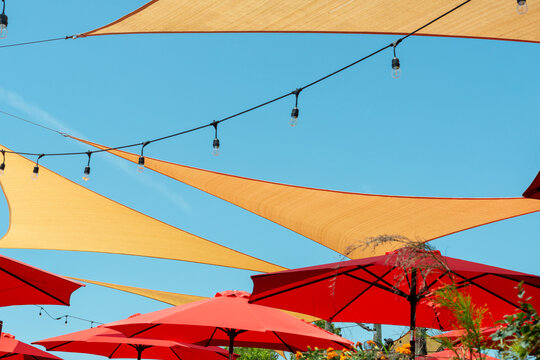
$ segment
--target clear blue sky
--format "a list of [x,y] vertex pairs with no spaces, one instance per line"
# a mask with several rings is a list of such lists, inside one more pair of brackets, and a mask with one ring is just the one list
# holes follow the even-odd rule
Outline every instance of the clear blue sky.
[[[540,81],[538,44],[464,39],[412,37],[397,48],[403,71],[401,80],[390,77],[391,49],[301,94],[299,125],[293,129],[288,124],[293,98],[289,98],[220,126],[221,156],[211,155],[212,133],[211,128],[147,147],[146,155],[196,167],[272,181],[321,188],[381,194],[458,197],[519,197],[539,170],[540,144],[538,136]],[[204,124],[292,90],[393,41],[395,36],[288,34],[169,34],[96,37],[1,50],[0,109],[111,146],[136,142]],[[92,179],[83,186],[191,233],[290,268],[335,261],[338,255],[312,241],[204,193],[149,171],[139,175],[134,165],[104,154],[92,158]],[[2,249],[1,253],[57,273],[121,284],[206,296],[225,289],[251,290],[251,272],[183,262],[104,254]],[[75,34],[99,27],[144,4],[139,0],[45,2],[8,0],[9,36],[2,44]],[[538,253],[540,214],[532,214],[449,236],[432,242],[443,254],[539,275]],[[73,294],[71,308],[48,306],[50,313],[71,315],[107,322],[167,306],[158,302],[89,285]],[[84,151],[89,149],[58,135],[0,115],[2,133],[0,144],[15,150],[35,152]],[[5,330],[28,342],[85,328],[89,325],[73,320],[68,325],[39,317],[35,306],[0,308]],[[80,183],[86,156],[43,160],[42,165]],[[0,202],[0,231],[6,232],[9,217],[4,199]],[[365,341],[371,334],[355,330],[344,335]],[[385,336],[396,336],[402,329],[386,328]],[[89,358],[62,352],[65,359]]]

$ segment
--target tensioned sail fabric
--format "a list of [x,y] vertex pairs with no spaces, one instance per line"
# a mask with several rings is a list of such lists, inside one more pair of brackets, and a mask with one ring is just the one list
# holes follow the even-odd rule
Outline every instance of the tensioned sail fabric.
[[[67,277],[74,280],[88,283],[134,294],[176,306],[185,304],[205,299],[208,299],[206,297],[169,292],[136,287],[102,282],[91,280],[72,277]],[[319,318],[309,315],[284,310],[285,312],[309,322],[319,320]]]
[[[250,0],[152,0],[140,8],[105,26],[85,33],[78,36],[147,33],[204,33],[227,32],[282,32],[327,33],[400,34],[408,34],[463,2],[463,0],[376,0],[272,0],[268,1]],[[536,0],[527,0],[529,11],[524,15],[516,14],[516,0],[473,0],[452,13],[418,32],[417,35],[424,35],[540,42],[540,3]]]
[[[289,185],[258,180],[204,170],[146,157],[145,162],[146,167],[227,201],[272,221],[351,258],[360,258],[382,254],[404,245],[397,243],[387,243],[374,249],[362,246],[368,238],[384,235],[401,235],[413,240],[428,241],[471,228],[522,215],[540,211],[540,201],[534,199],[518,198],[444,198],[377,195],[335,191]],[[119,150],[110,150],[111,153],[128,160],[137,163],[139,155]],[[108,148],[101,145],[78,139],[78,140],[101,149]]]
[[195,262],[263,272],[280,270],[284,268],[247,255],[189,233],[136,211],[87,189],[41,166],[38,181],[32,181],[30,174],[35,163],[17,154],[6,154],[6,171],[0,178],[0,182],[9,206],[10,216],[10,225],[7,233],[0,241],[0,248],[20,248],[99,252],[154,257]]

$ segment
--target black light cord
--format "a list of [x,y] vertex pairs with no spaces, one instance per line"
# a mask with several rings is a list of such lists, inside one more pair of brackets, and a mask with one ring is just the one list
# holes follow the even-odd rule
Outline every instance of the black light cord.
[[18,43],[13,44],[1,45],[0,48],[4,48],[22,46],[35,44],[49,42],[61,40],[76,39],[78,35],[73,35],[69,36],[61,37],[34,41]]
[[104,323],[93,320],[91,320],[79,317],[66,314],[66,315],[59,316],[57,317],[50,314],[44,307],[37,305],[35,306],[40,309],[39,312],[39,316],[42,316],[43,313],[49,317],[51,319],[57,321],[64,319],[65,319],[65,323],[67,324],[68,318],[76,319],[77,320],[87,322],[91,324],[91,328],[95,324],[101,325]]
[[[444,17],[450,14],[473,0],[466,0],[453,8],[422,26],[391,43],[337,70],[292,91],[242,111],[218,120],[193,128],[154,139],[136,143],[90,151],[80,152],[48,153],[41,154],[37,153],[10,151],[5,150],[5,153],[12,153],[21,155],[45,157],[46,156],[59,156],[80,155],[124,149],[142,145],[145,146],[152,143],[161,141],[189,133],[212,126],[217,128],[219,123],[232,119],[255,110],[290,96],[294,95],[296,99],[295,103],[298,104],[298,96],[301,91],[340,73],[345,70],[391,47],[393,48],[395,53],[395,48],[404,40]],[[55,132],[65,137],[75,138],[70,135],[47,127],[5,112],[0,111],[2,113]],[[40,42],[53,41],[62,39],[77,38],[77,36],[67,36],[67,37],[54,39],[42,40],[35,42],[7,45],[1,47],[15,46]]]

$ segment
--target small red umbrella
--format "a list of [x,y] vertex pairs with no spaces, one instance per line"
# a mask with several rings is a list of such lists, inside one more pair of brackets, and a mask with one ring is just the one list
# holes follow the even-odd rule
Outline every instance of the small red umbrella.
[[23,305],[37,304],[42,305],[48,304],[55,305],[69,305],[70,297],[72,292],[85,285],[54,274],[29,265],[7,257],[0,255],[0,306]]
[[499,359],[489,356],[485,354],[481,354],[477,352],[467,352],[462,349],[457,349],[458,355],[453,351],[448,349],[442,351],[430,354],[424,356],[420,356],[415,359],[420,360],[451,360],[456,359],[475,360],[479,359],[484,360],[499,360]]
[[0,340],[0,359],[8,358],[15,360],[62,360],[62,359],[25,343],[15,339],[15,336],[7,333],[1,333]]
[[[417,326],[447,330],[456,328],[455,319],[449,311],[436,308],[428,297],[434,290],[448,284],[456,285],[460,292],[470,295],[473,302],[480,306],[487,305],[489,312],[484,318],[484,326],[494,326],[493,320],[503,319],[505,314],[514,313],[519,306],[516,287],[519,282],[524,281],[523,288],[537,309],[540,305],[540,277],[472,262],[441,256],[438,251],[426,251],[413,248],[402,248],[386,255],[253,276],[254,290],[250,302],[308,314],[332,321],[380,323],[398,325],[409,325],[413,331]],[[414,355],[414,341],[411,341],[411,351]]]
[[234,346],[247,347],[254,347],[295,352],[296,350],[306,351],[308,346],[326,348],[331,347],[341,349],[350,347],[352,342],[276,309],[248,303],[249,293],[241,291],[226,291],[217,293],[215,297],[146,314],[106,325],[131,337],[138,336],[149,338],[166,339],[206,346],[213,345],[229,345],[229,354],[232,354]]
[[[491,327],[482,328],[480,332],[484,346],[491,348],[496,343],[491,339],[491,335],[495,333],[500,327],[495,326]],[[466,331],[462,329],[457,329],[459,330],[454,330],[441,334],[433,336],[433,338],[445,338],[455,343],[459,343],[459,339],[466,334]]]
[[117,331],[101,325],[97,327],[43,340],[32,343],[44,346],[49,351],[57,351],[83,353],[105,356],[112,359],[119,358],[134,358],[141,359],[144,352],[144,358],[150,359],[171,360],[224,360],[228,358],[228,351],[216,346],[206,347],[165,340],[138,338],[129,338]]

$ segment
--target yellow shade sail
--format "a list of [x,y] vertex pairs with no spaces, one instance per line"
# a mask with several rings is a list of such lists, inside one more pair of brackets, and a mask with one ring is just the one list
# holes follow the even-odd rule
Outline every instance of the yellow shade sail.
[[10,216],[10,225],[7,233],[0,241],[0,248],[42,249],[97,252],[154,257],[195,262],[263,272],[283,270],[283,268],[247,255],[199,237],[145,215],[89,190],[41,166],[38,181],[33,181],[30,176],[34,162],[15,154],[7,154],[6,159],[6,171],[0,178],[0,182],[9,206]]
[[[127,15],[107,25],[80,35],[84,36],[143,33],[203,33],[226,32],[293,32],[316,33],[408,34],[463,2],[463,0],[313,0],[273,0],[267,1],[251,0],[154,0]],[[527,0],[529,11],[524,16],[516,13],[516,0],[472,0],[456,11],[418,32],[418,35],[447,36],[456,37],[510,40],[540,42],[540,0]]]
[[[207,297],[175,293],[129,286],[102,282],[72,277],[67,277],[74,280],[88,283],[134,294],[155,300],[176,306],[185,304],[200,300],[207,299]],[[300,319],[310,322],[312,322],[320,319],[313,316],[289,311],[281,310]]]
[[[441,198],[394,196],[342,192],[288,185],[257,180],[199,169],[150,158],[145,158],[146,167],[227,201],[272,221],[351,258],[361,258],[385,253],[403,245],[398,243],[387,243],[374,249],[362,246],[368,238],[384,235],[400,235],[415,240],[427,241],[478,226],[509,218],[540,211],[540,200],[517,198],[491,198],[487,199],[467,198]],[[125,159],[137,163],[139,155],[112,149],[110,152]],[[80,140],[88,144],[103,149],[107,147],[86,141]]]

